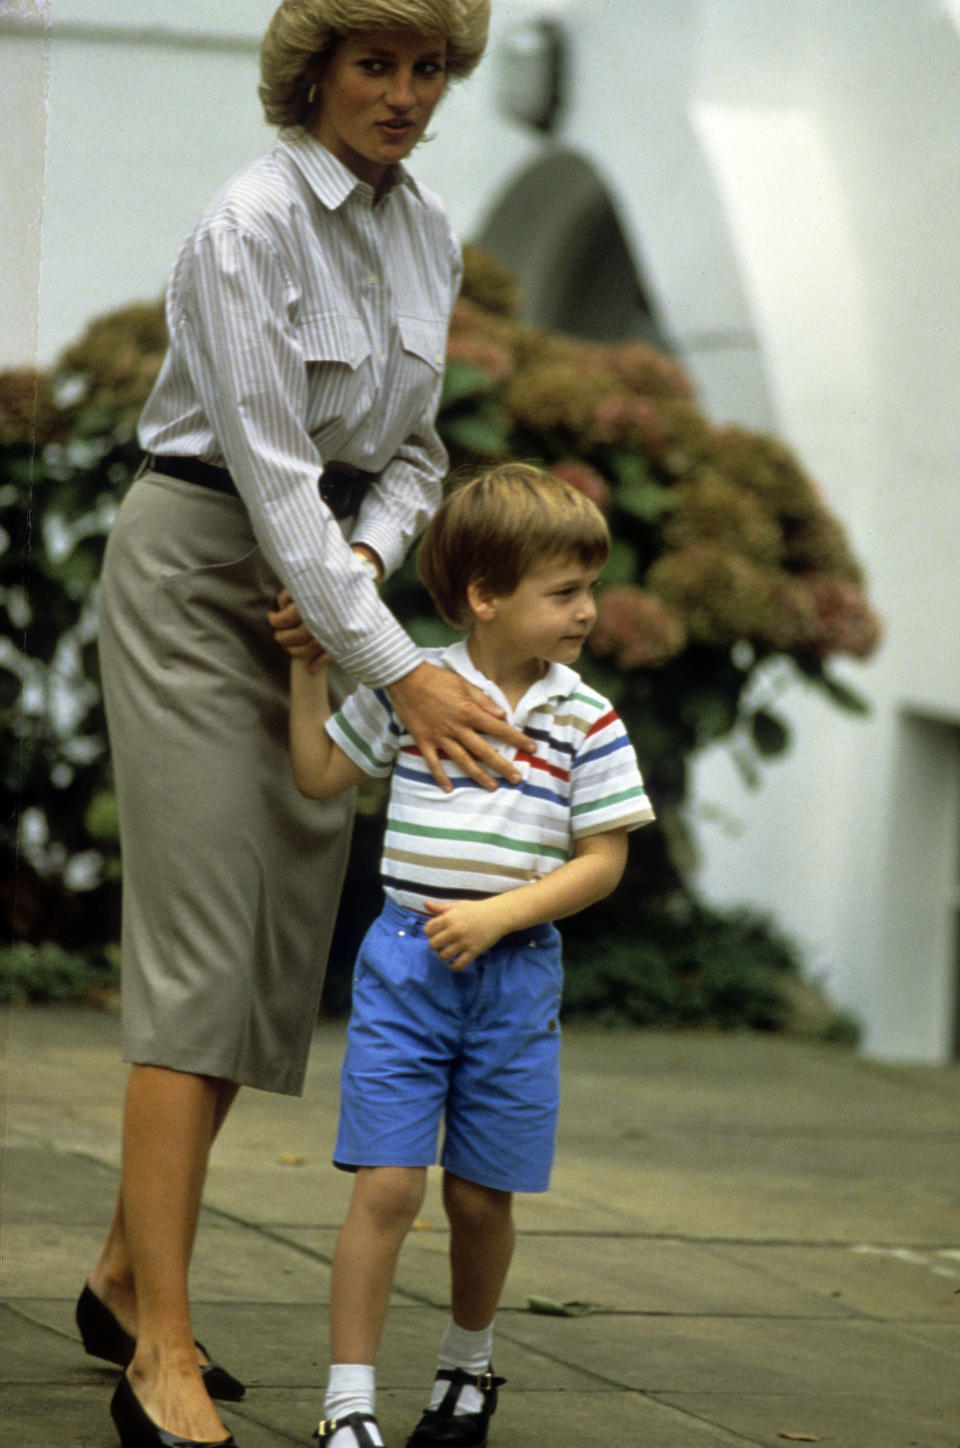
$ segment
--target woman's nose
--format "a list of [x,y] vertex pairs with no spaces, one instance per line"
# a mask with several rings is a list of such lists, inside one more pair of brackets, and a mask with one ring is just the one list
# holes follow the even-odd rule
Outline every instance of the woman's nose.
[[398,69],[392,76],[387,98],[389,104],[400,109],[410,108],[415,102],[415,97],[413,85],[413,74],[411,70]]

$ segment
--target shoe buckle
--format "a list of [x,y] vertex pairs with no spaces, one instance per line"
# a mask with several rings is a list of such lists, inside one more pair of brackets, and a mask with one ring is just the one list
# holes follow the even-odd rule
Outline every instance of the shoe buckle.
[[313,1436],[319,1443],[323,1443],[333,1436],[337,1429],[338,1425],[338,1419],[327,1420],[325,1419],[320,1421],[318,1427]]
[[477,1376],[476,1381],[477,1389],[482,1393],[486,1394],[492,1391],[496,1384],[496,1380],[492,1371],[488,1369],[486,1372]]

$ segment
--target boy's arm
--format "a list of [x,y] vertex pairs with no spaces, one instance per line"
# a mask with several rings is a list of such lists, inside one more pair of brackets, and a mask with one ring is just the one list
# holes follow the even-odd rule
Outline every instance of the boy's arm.
[[327,677],[326,662],[311,667],[306,659],[293,658],[291,662],[290,695],[290,743],[294,777],[297,786],[304,795],[317,799],[327,798],[359,783],[367,776],[332,740],[323,725],[331,714]]
[[463,969],[505,934],[574,914],[610,894],[622,876],[627,861],[628,831],[621,829],[594,834],[576,841],[574,857],[540,880],[478,901],[424,902],[433,917],[424,928],[431,948],[455,970]]

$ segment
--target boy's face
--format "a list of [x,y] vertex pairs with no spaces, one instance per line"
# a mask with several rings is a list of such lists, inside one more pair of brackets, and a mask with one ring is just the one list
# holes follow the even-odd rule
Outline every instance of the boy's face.
[[567,664],[575,663],[596,618],[594,587],[601,568],[587,568],[575,557],[562,556],[549,559],[525,576],[512,594],[490,598],[491,622],[499,646],[509,650],[520,661],[536,659]]

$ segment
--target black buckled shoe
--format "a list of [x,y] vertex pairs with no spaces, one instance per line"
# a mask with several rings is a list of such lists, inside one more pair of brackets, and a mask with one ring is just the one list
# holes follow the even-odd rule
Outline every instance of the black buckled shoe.
[[[89,1285],[85,1285],[76,1306],[75,1318],[84,1348],[88,1355],[100,1358],[123,1368],[129,1365],[134,1355],[136,1345],[135,1340],[122,1326],[109,1308],[92,1290]],[[240,1401],[245,1395],[245,1385],[226,1370],[212,1360],[202,1344],[196,1343],[198,1350],[209,1359],[198,1367],[210,1398],[227,1401]]]
[[[450,1384],[438,1407],[425,1410],[418,1424],[407,1441],[406,1448],[484,1448],[487,1442],[488,1423],[497,1406],[497,1389],[506,1379],[493,1375],[492,1364],[487,1372],[476,1376],[459,1369],[437,1371],[436,1378]],[[463,1386],[470,1386],[479,1390],[483,1397],[483,1407],[475,1412],[456,1415],[455,1410]]]
[[312,1437],[320,1444],[327,1443],[339,1429],[347,1427],[352,1430],[359,1448],[378,1448],[366,1427],[367,1422],[376,1424],[376,1418],[370,1414],[356,1411],[341,1417],[322,1420]]

